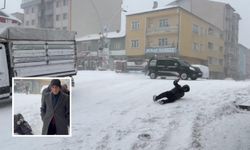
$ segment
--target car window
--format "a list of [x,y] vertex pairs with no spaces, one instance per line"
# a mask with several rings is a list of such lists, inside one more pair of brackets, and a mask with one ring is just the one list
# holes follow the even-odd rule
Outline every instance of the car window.
[[187,66],[187,67],[191,66],[188,62],[181,60],[179,60],[179,63],[183,66]]
[[149,64],[149,66],[156,66],[156,62],[158,61],[155,60],[151,60]]

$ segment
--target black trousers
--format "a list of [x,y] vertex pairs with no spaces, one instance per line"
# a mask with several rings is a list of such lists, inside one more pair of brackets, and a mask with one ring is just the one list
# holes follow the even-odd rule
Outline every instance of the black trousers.
[[56,133],[56,125],[51,123],[50,124],[48,130],[48,135],[55,135]]
[[[173,93],[169,91],[167,91],[160,94],[161,95],[156,96],[156,101],[157,101],[161,104],[171,103],[175,101],[172,97],[173,97]],[[162,99],[162,98],[166,98],[167,99]],[[163,100],[160,100],[161,99]],[[158,101],[159,100],[161,101]]]

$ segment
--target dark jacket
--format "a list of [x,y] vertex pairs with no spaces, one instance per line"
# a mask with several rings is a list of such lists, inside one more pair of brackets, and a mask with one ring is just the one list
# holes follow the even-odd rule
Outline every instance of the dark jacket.
[[172,101],[178,100],[179,99],[185,95],[185,93],[183,89],[182,88],[178,83],[179,80],[175,80],[173,83],[175,87],[169,91],[170,93],[168,97],[167,98]]
[[52,93],[49,93],[45,94],[42,98],[41,112],[41,116],[43,123],[42,135],[47,135],[49,126],[52,119],[54,116],[57,134],[58,135],[66,135],[68,134],[69,118],[69,111],[70,113],[69,106],[69,97],[68,95],[63,93],[64,92],[60,92],[60,94],[54,107],[53,106],[53,97]]
[[14,117],[14,133],[16,133],[22,135],[31,135],[33,134],[32,131],[31,127],[25,119],[24,121],[24,116],[23,118],[22,114],[15,114]]

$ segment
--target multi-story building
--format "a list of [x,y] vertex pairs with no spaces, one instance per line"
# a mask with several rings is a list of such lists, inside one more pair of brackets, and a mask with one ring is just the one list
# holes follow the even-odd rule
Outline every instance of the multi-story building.
[[100,33],[115,31],[120,30],[121,14],[121,10],[122,0],[107,0],[103,1],[97,0],[22,0],[21,8],[25,9],[24,10],[24,18],[25,26],[37,27],[46,28],[50,28],[65,29],[77,32],[77,37],[81,37],[86,35]]
[[3,26],[18,26],[22,24],[22,21],[12,15],[6,13],[2,11],[0,11],[0,25]]
[[177,0],[167,5],[177,5],[183,8],[200,17],[221,29],[223,31],[224,39],[224,45],[225,49],[224,58],[224,68],[225,76],[228,77],[237,78],[238,76],[237,74],[238,70],[237,65],[238,67],[238,60],[239,56],[238,49],[238,40],[239,24],[239,20],[241,19],[239,14],[235,13],[235,10],[228,4],[207,0]]
[[160,8],[145,12],[138,13],[127,15],[126,30],[126,54],[129,59],[149,59],[153,57],[165,57],[170,56],[179,57],[191,63],[206,65],[208,65],[210,70],[210,74],[212,78],[220,78],[224,77],[224,65],[223,61],[224,57],[224,45],[223,34],[221,30],[217,27],[199,17],[180,7],[171,6],[164,8]]
[[72,1],[71,16],[71,30],[76,31],[78,32],[77,37],[81,37],[86,35],[99,33],[102,32],[115,32],[118,30],[120,30],[121,14],[122,9],[121,8],[122,4],[122,0],[74,0]]
[[69,0],[23,0],[21,6],[22,9],[24,9],[24,25],[30,27],[49,28],[65,29],[65,30],[69,29],[69,19],[70,9]]
[[247,56],[248,48],[247,48],[241,44],[237,45],[239,46],[238,50],[239,49],[238,67],[237,65],[238,69],[239,73],[238,72],[239,77],[237,78],[242,79],[246,79],[247,75],[247,70],[249,70],[247,66],[247,61],[250,61],[250,58],[248,57]]
[[121,60],[126,58],[125,49],[125,35],[122,33],[112,32],[108,32],[103,38],[103,39],[99,37],[103,35],[98,34],[88,35],[81,38],[77,39],[78,61],[79,70],[80,69],[85,69],[89,70],[96,69],[97,67],[106,68],[113,69],[114,65],[114,60]]

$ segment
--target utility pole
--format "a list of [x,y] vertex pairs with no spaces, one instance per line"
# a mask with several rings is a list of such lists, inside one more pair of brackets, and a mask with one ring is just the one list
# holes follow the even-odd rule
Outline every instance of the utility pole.
[[40,27],[43,28],[45,28],[45,0],[41,0],[41,8],[40,6],[41,12],[40,23]]

